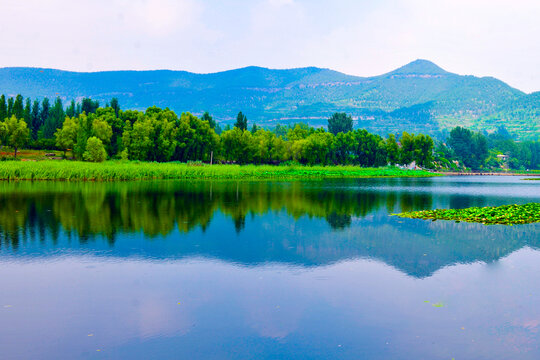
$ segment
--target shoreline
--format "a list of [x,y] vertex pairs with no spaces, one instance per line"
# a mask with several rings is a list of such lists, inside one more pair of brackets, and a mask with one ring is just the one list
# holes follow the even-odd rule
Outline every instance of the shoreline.
[[512,173],[490,172],[436,172],[439,174],[446,176],[523,176],[540,177],[540,173]]
[[447,176],[523,176],[531,178],[540,178],[540,172],[526,173],[494,172],[440,172],[436,171],[403,169],[391,166],[375,168],[364,168],[359,166],[347,165],[314,166],[300,165],[260,165],[216,164],[212,165],[170,162],[164,163],[120,161],[112,160],[101,163],[97,163],[64,160],[60,161],[12,161],[0,162],[0,181],[123,181],[174,180],[267,180],[286,180],[348,178],[399,178],[412,177],[417,178]]
[[182,163],[160,163],[109,161],[102,163],[95,163],[71,161],[41,161],[37,162],[0,162],[0,180],[9,181],[29,180],[34,181],[48,180],[59,181],[100,181],[165,180],[245,180],[269,179],[284,180],[342,178],[366,178],[433,177],[442,175],[422,170],[408,170],[395,167],[367,168],[356,166],[333,166],[273,165],[209,165]]

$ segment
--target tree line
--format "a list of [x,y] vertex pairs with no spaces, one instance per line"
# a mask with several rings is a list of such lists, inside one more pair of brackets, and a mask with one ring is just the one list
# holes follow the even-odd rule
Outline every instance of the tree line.
[[390,134],[385,138],[362,129],[353,129],[352,117],[344,113],[336,113],[328,119],[328,129],[312,127],[304,123],[277,126],[272,129],[266,129],[253,124],[249,130],[247,116],[240,111],[233,126],[228,125],[222,128],[207,111],[200,118],[187,112],[179,116],[168,108],[163,109],[153,106],[144,111],[122,110],[115,97],[102,108],[99,102],[86,97],[79,102],[72,100],[66,108],[59,97],[52,104],[46,97],[42,101],[25,99],[21,95],[11,98],[1,95],[0,101],[0,135],[0,146],[5,145],[13,147],[15,158],[18,149],[23,148],[63,150],[64,154],[78,160],[99,162],[108,159],[119,159],[162,162],[173,161],[185,162],[189,161],[267,164],[276,164],[291,161],[311,165],[347,164],[371,167],[400,164],[407,165],[413,162],[424,168],[441,167],[452,168],[455,160],[468,168],[477,169],[500,165],[496,156],[501,150],[511,154],[510,166],[514,168],[538,168],[539,142],[515,143],[503,129],[493,134],[486,135],[458,127],[451,131],[446,141],[436,143],[429,135],[404,133]]
[[[461,127],[457,127],[451,130],[447,139],[443,142],[438,142],[434,151],[434,157],[437,167],[457,168],[459,167],[451,162],[458,161],[460,166],[474,170],[507,168],[517,170],[540,169],[540,141],[525,141],[519,142],[514,140],[504,126],[500,126],[497,130],[491,133],[474,132],[468,129]],[[503,154],[505,157],[498,157]]]
[[[42,236],[48,231],[55,237],[60,225],[67,232],[75,231],[79,238],[87,241],[96,235],[104,235],[112,242],[118,233],[132,233],[142,231],[149,237],[164,236],[175,230],[187,233],[198,227],[204,230],[208,227],[217,211],[231,219],[237,231],[241,231],[245,226],[246,218],[251,214],[264,214],[277,208],[286,208],[290,214],[326,219],[331,227],[338,229],[350,226],[354,217],[365,217],[383,208],[391,212],[396,209],[402,212],[425,208],[433,202],[430,194],[401,193],[396,191],[382,192],[355,192],[332,189],[322,192],[313,192],[302,182],[295,182],[278,192],[270,190],[271,185],[265,182],[216,182],[211,189],[203,182],[182,183],[168,182],[158,187],[146,182],[132,182],[119,187],[108,184],[101,184],[98,192],[92,184],[76,183],[41,182],[37,184],[24,183],[20,184],[6,183],[0,190],[0,247],[2,238],[16,240],[21,228],[36,227],[35,235]],[[35,196],[36,188],[51,195],[44,197]],[[12,215],[17,212],[21,215],[15,221]],[[155,208],[168,210],[159,213]],[[124,196],[127,190],[130,196]],[[97,218],[101,221],[90,221]]]
[[304,164],[353,164],[363,166],[382,166],[388,164],[408,163],[415,161],[420,165],[428,167],[432,161],[433,140],[429,136],[402,133],[400,147],[395,136],[391,135],[387,138],[362,130],[340,125],[340,121],[351,119],[344,114],[335,114],[329,121],[331,132],[321,128],[317,129],[302,123],[286,126],[278,126],[272,130],[253,125],[249,130],[247,116],[240,112],[233,127],[227,125],[223,130],[208,112],[199,117],[186,112],[179,116],[167,108],[150,107],[145,111],[121,110],[117,100],[113,99],[104,108],[96,101],[84,98],[80,104],[74,101],[64,110],[61,99],[57,98],[51,107],[48,99],[32,102],[19,96],[5,100],[4,96],[0,98],[0,118],[4,118],[0,131],[0,141],[16,150],[25,146],[36,149],[52,149],[63,150],[66,157],[70,151],[74,159],[89,161],[102,161],[108,158],[119,158],[132,160],[165,162],[170,161],[190,161],[271,164],[293,161]]

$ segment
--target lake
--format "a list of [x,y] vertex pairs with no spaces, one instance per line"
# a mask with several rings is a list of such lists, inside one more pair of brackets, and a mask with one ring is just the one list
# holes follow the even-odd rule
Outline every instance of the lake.
[[389,215],[396,212],[438,208],[456,208],[540,202],[540,182],[524,181],[520,177],[488,176],[405,179],[361,179],[277,182],[176,182],[172,181],[121,183],[0,182],[0,359],[10,359],[449,359],[540,359],[540,224],[508,226],[405,219]]

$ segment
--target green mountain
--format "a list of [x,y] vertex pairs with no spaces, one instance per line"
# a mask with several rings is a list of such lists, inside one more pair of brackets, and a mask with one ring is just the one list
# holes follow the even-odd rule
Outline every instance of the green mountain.
[[[115,71],[83,73],[33,68],[0,68],[0,93],[15,95],[19,93],[26,97],[60,97],[67,101],[73,98],[91,97],[98,100],[103,104],[116,96],[123,108],[144,109],[153,105],[170,108],[178,112],[189,111],[196,114],[208,111],[221,121],[232,122],[239,110],[246,113],[250,121],[260,125],[271,126],[278,123],[305,121],[317,126],[326,124],[326,119],[335,111],[350,113],[356,121],[355,126],[383,134],[405,130],[415,132],[437,133],[443,128],[459,124],[491,126],[489,122],[482,120],[508,107],[514,107],[513,112],[519,112],[520,99],[527,95],[497,79],[488,77],[463,76],[447,72],[428,60],[417,60],[398,69],[383,75],[371,77],[358,77],[316,67],[282,70],[251,67],[209,74],[198,74],[181,71],[158,70],[154,71]],[[532,105],[537,113],[538,101],[534,100]],[[527,136],[536,132],[532,128]],[[512,129],[520,130],[519,125]]]
[[477,122],[476,127],[482,129],[493,130],[504,125],[510,133],[519,134],[521,139],[526,140],[538,140],[540,132],[540,92],[535,92],[530,94],[519,97],[497,108],[493,113],[481,117]]

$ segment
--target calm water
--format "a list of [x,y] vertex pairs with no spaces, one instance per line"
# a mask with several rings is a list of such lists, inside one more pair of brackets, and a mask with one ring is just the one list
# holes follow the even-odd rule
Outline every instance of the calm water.
[[396,218],[389,213],[422,209],[498,205],[540,201],[540,182],[524,181],[517,177],[463,177],[426,179],[373,179],[296,182],[172,182],[93,184],[0,182],[0,359],[224,359],[331,359],[540,359],[540,223],[512,227]]

